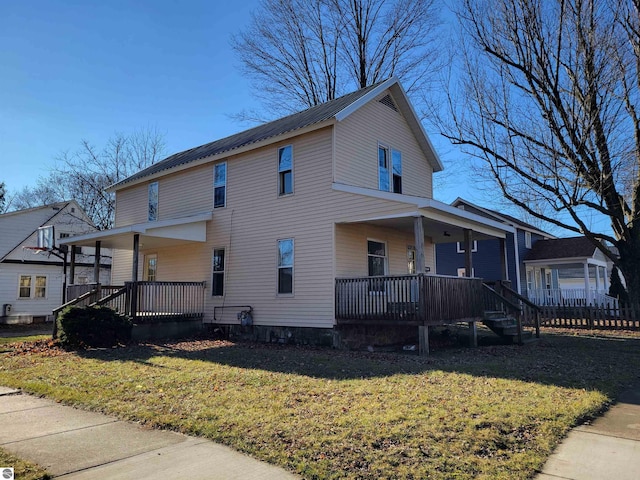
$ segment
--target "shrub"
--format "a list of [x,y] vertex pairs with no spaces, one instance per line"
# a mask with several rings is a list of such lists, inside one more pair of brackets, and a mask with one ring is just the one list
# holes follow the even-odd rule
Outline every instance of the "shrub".
[[58,338],[63,346],[69,348],[102,347],[110,347],[127,341],[131,339],[132,321],[126,316],[122,315],[107,307],[82,307],[72,306],[63,310],[57,318]]

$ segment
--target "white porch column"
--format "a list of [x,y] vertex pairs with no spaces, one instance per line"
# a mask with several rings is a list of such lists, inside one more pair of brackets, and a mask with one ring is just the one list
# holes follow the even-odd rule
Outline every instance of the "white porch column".
[[588,304],[592,303],[592,298],[590,290],[589,268],[589,265],[587,261],[585,261],[583,271],[584,269],[584,275],[585,293],[586,303]]
[[416,274],[425,274],[425,265],[426,261],[425,257],[424,234],[424,229],[421,215],[418,217],[414,217],[414,227],[415,249]]
[[609,276],[608,271],[606,266],[603,267],[604,277],[604,290],[608,295],[609,289]]
[[596,293],[600,293],[601,289],[600,269],[600,266],[596,265],[595,267],[596,279],[595,277],[596,285]]

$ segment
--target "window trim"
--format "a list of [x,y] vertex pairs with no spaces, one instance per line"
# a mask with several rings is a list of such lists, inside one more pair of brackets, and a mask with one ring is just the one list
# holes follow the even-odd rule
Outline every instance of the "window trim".
[[[158,281],[157,278],[158,260],[158,256],[157,252],[153,252],[149,253],[145,253],[143,259],[144,264],[143,265],[143,277],[144,281],[149,281],[153,282]],[[155,258],[155,263],[154,280],[148,280],[149,270],[149,261]]]
[[[392,179],[391,168],[389,168],[391,165],[391,148],[386,144],[382,142],[378,142],[377,155],[376,160],[378,180],[378,190],[381,191],[392,192],[392,187],[391,183]],[[386,179],[388,187],[385,189],[383,189],[382,181],[383,177],[381,170],[380,161],[380,151],[383,150],[386,152],[385,158],[386,156]]]
[[407,268],[408,274],[413,275],[417,273],[417,269],[416,249],[414,245],[408,245],[406,250],[407,254]]
[[[464,242],[456,242],[456,253],[465,253],[465,249],[463,247]],[[472,253],[476,253],[478,251],[478,247],[477,240],[473,240],[472,247]]]
[[[228,165],[226,161],[218,162],[213,165],[213,208],[225,208],[227,205],[226,201],[227,195],[227,187]],[[224,165],[224,184],[216,184],[216,168],[223,165]],[[216,206],[216,188],[224,188],[224,200],[222,205]]]
[[[276,292],[277,296],[282,297],[289,297],[294,296],[295,288],[295,280],[294,282],[295,274],[295,239],[296,238],[292,237],[277,239],[276,244]],[[292,254],[291,265],[280,265],[280,242],[291,241],[292,247]],[[284,268],[291,268],[291,292],[280,292],[280,270]]]
[[[21,301],[26,300],[47,300],[49,291],[49,275],[43,274],[33,273],[35,274],[18,274],[18,289],[16,299]],[[25,277],[29,278],[29,296],[20,296],[21,284],[21,279]],[[44,278],[45,282],[44,287],[37,287],[37,278]],[[36,292],[38,288],[44,288],[44,296],[37,296]]]
[[[476,268],[472,267],[472,276],[470,277],[466,277],[466,268],[464,267],[459,267],[461,268],[457,268],[457,277],[462,278],[476,278],[475,275],[475,269]],[[462,272],[462,276],[461,274]]]
[[[227,269],[226,271],[227,259],[227,250],[226,246],[221,246],[217,247],[213,247],[212,251],[211,282],[211,296],[215,298],[220,298],[225,297],[226,293],[225,291],[226,277]],[[214,294],[214,275],[219,275],[222,274],[222,294]],[[218,251],[222,249],[223,253],[222,270],[215,270],[215,265],[214,260],[216,255],[216,251]]]
[[525,248],[530,249],[532,248],[532,236],[531,232],[527,231],[525,231]]
[[[391,149],[391,158],[390,181],[390,192],[395,193],[402,194],[402,180],[403,176],[402,169],[402,152],[397,149]],[[399,156],[399,175],[397,176],[399,179],[399,191],[396,191],[395,184],[395,177],[396,179],[395,170],[395,156],[396,152]]]
[[[147,220],[150,222],[158,220],[159,206],[159,184],[156,180],[156,182],[152,182],[148,183],[148,213]],[[155,211],[152,219],[152,189],[155,185]]]
[[[295,191],[294,172],[294,151],[293,144],[289,144],[278,148],[277,153],[277,187],[278,197],[286,197],[292,195],[294,195]],[[289,169],[281,170],[280,164],[281,152],[289,147],[291,154],[291,165]],[[286,174],[286,172],[290,172],[291,178],[291,192],[283,192],[283,187],[282,174]]]

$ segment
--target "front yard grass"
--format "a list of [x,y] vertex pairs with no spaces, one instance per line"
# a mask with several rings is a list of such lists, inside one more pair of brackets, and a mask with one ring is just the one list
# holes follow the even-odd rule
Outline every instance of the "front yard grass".
[[47,480],[52,477],[42,468],[27,461],[22,460],[1,449],[0,450],[0,468],[5,467],[10,467],[14,468],[14,476],[16,480]]
[[29,355],[4,354],[0,359],[0,384],[47,396],[62,402],[158,427],[209,438],[309,478],[504,479],[531,478],[569,428],[601,412],[620,391],[639,381],[640,337],[596,337],[566,334],[546,334],[539,343],[522,347],[502,346],[437,350],[431,357],[341,352],[330,350],[231,343],[207,340],[131,346],[121,348],[54,355],[36,351]]

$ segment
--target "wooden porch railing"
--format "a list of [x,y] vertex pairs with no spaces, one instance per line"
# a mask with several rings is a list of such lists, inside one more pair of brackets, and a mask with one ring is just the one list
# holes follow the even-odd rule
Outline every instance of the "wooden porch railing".
[[91,289],[54,310],[55,317],[63,308],[73,305],[83,306],[90,305],[106,306],[131,317],[135,323],[151,323],[202,318],[204,314],[204,302],[205,282],[126,282],[124,286],[106,286],[98,284],[91,284]]
[[481,300],[482,284],[480,279],[424,275],[337,278],[335,282],[335,312],[337,323],[346,324],[353,323],[411,325],[439,325],[464,321],[479,320],[482,316],[482,304]]

